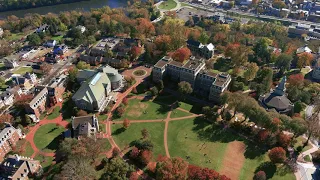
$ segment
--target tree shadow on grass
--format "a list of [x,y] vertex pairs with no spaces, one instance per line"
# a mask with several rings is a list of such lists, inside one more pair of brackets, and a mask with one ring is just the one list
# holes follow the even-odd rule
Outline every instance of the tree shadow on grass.
[[170,107],[166,105],[160,105],[160,107],[155,111],[159,114],[165,114],[169,112],[170,111]]
[[59,128],[57,127],[52,128],[49,132],[48,130],[47,134],[49,134],[53,132]]
[[126,130],[126,129],[122,127],[120,128],[119,128],[115,131],[111,134],[113,135],[118,135],[122,133]]
[[246,148],[246,152],[245,150],[244,156],[249,159],[254,159],[261,156],[267,152],[267,149],[266,148],[262,148],[257,145],[254,144],[249,142],[246,142],[247,147]]
[[267,179],[269,179],[273,177],[277,170],[277,169],[276,165],[271,162],[264,162],[262,163],[256,168],[255,173],[257,173],[259,171],[264,171],[266,173]]
[[47,149],[55,151],[58,149],[60,143],[63,138],[62,139],[62,134],[59,135],[52,140],[44,149]]

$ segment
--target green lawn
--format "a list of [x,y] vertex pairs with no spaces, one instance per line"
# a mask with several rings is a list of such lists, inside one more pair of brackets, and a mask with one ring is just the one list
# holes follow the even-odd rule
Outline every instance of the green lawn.
[[102,115],[98,115],[98,119],[100,123],[101,122],[107,119],[108,115],[106,114],[100,114]]
[[108,139],[102,138],[104,139],[99,139],[96,141],[101,141],[103,145],[102,148],[104,152],[106,152],[110,150],[111,148],[111,144],[110,144]]
[[60,114],[60,107],[58,106],[57,105],[49,115],[48,115],[47,119],[50,120],[56,119]]
[[103,131],[101,132],[106,133],[106,125],[103,123],[99,123],[99,127],[100,131]]
[[12,72],[15,74],[19,74],[23,75],[27,72],[32,72],[32,68],[30,67],[21,67],[19,68],[18,66],[18,69]]
[[32,155],[34,152],[29,142],[25,142],[27,143],[25,147],[25,151],[20,155],[28,157],[32,156]]
[[[245,159],[242,168],[240,172],[239,179],[242,180],[252,179],[255,172],[260,165],[268,160],[267,154],[265,150],[261,150],[257,147],[229,131],[223,130],[221,127],[213,126],[207,123],[200,118],[195,118],[179,121],[172,121],[169,123],[168,136],[168,145],[171,158],[172,157],[182,157],[191,163],[203,167],[207,167],[221,172],[223,159],[226,155],[226,149],[229,143],[235,141],[245,142],[246,147],[244,154]],[[268,166],[267,171],[272,178],[273,179],[294,179],[294,175],[285,168],[284,167],[274,168]],[[211,159],[211,163],[206,162]],[[187,155],[191,158],[186,159]]]
[[47,172],[52,164],[53,160],[54,162],[54,157],[50,157],[39,155],[38,155],[33,159],[39,160],[44,171],[45,172]]
[[169,10],[170,10],[176,7],[177,5],[177,3],[173,0],[166,0],[168,1],[163,1],[159,6],[160,9]]
[[189,116],[193,114],[183,111],[182,111],[178,109],[174,109],[171,114],[170,117],[171,118],[175,118]]
[[130,99],[127,106],[125,112],[121,118],[114,119],[117,120],[122,120],[126,118],[128,118],[130,120],[148,120],[161,119],[165,119],[169,110],[169,108],[167,106],[158,104],[151,101],[143,101],[136,99]]
[[50,39],[55,40],[57,40],[55,41],[61,42],[63,38],[63,35],[59,35],[61,36],[54,36]]
[[9,41],[13,41],[20,40],[23,36],[24,38],[24,34],[22,33],[12,33],[11,36],[7,37],[6,39]]
[[58,147],[59,142],[61,133],[65,131],[65,128],[64,128],[60,126],[56,126],[56,124],[45,124],[47,125],[42,125],[36,132],[34,136],[34,140],[35,144],[39,150],[42,150],[46,152],[55,152]]
[[112,125],[112,135],[115,141],[119,146],[122,149],[127,146],[129,146],[132,141],[142,138],[141,131],[144,128],[148,130],[150,136],[150,140],[153,142],[154,146],[154,159],[156,159],[159,154],[165,155],[164,142],[163,143],[164,137],[163,138],[164,127],[164,123],[132,123],[129,127],[128,129],[124,130],[123,131],[122,124],[116,124]]
[[[300,146],[301,148],[306,141],[306,139],[304,137],[300,136],[299,137],[295,139],[298,141],[294,144],[294,148],[296,151],[299,146]],[[307,146],[303,148],[301,152],[307,151],[308,150],[312,148],[312,147],[309,143]]]

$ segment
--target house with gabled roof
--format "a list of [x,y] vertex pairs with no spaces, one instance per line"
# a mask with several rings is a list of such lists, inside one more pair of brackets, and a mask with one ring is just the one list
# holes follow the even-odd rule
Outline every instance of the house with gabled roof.
[[73,136],[74,138],[87,137],[91,137],[95,138],[96,133],[99,132],[99,125],[97,117],[94,115],[87,115],[89,116],[72,117],[72,124]]
[[214,54],[214,50],[215,48],[213,44],[212,43],[208,44],[205,45],[198,41],[197,41],[190,39],[188,40],[187,41],[187,47],[192,51],[193,55],[197,56],[197,55],[204,58],[208,59],[212,58]]

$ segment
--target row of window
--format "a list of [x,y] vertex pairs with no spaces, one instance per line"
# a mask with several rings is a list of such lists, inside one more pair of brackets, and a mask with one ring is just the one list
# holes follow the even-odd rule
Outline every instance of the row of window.
[[39,98],[35,104],[33,106],[35,109],[37,107],[39,103],[43,101],[45,98],[46,100],[47,94],[47,92],[45,93],[44,94],[41,98]]

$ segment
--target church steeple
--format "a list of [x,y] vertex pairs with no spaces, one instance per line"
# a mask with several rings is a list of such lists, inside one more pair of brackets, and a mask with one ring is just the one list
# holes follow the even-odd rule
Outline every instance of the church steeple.
[[284,95],[286,89],[285,86],[286,80],[286,76],[284,76],[281,81],[277,86],[275,90],[274,89],[273,94],[277,96],[281,96]]

